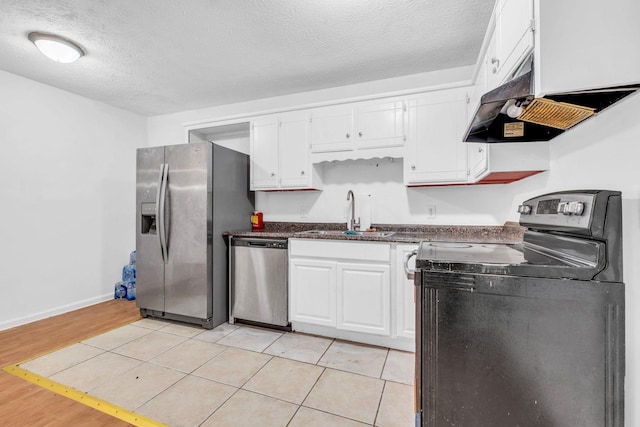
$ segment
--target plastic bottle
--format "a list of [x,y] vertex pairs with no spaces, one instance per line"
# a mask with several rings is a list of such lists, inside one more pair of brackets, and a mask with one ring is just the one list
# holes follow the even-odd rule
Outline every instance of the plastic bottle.
[[128,264],[123,267],[122,274],[122,280],[126,282],[134,282],[135,284],[136,276],[136,271],[135,264]]
[[127,284],[126,282],[120,281],[115,284],[114,289],[114,299],[118,299],[125,298],[127,295]]
[[129,264],[131,264],[135,265],[136,263],[136,252],[135,250],[130,253],[130,260]]
[[136,292],[135,283],[128,283],[126,287],[126,299],[130,301],[136,299]]

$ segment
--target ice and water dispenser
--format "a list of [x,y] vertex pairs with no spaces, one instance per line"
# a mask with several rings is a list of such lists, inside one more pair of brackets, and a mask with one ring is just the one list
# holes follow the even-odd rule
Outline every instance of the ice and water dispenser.
[[141,203],[141,234],[157,234],[156,219],[156,203]]

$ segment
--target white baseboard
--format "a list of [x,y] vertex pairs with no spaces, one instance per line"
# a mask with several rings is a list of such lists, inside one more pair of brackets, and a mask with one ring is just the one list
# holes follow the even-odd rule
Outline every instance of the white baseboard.
[[96,304],[106,301],[113,298],[113,293],[109,293],[83,300],[70,303],[62,306],[16,318],[10,319],[6,321],[0,322],[0,331],[22,325],[53,316]]

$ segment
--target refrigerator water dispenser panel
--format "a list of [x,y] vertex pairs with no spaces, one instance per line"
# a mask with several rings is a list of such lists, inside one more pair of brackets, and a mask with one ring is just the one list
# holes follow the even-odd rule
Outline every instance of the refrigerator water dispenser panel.
[[141,203],[141,234],[157,234],[156,227],[156,203]]

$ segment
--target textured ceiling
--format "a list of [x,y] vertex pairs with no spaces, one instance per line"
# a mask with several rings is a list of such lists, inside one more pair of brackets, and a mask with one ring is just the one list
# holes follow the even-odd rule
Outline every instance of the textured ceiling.
[[[144,115],[155,115],[331,87],[472,64],[476,60],[495,0],[127,0],[0,0],[0,69]],[[52,32],[74,40],[86,50],[87,55],[71,65],[54,63],[39,53],[25,35],[31,31]]]

